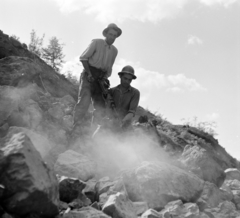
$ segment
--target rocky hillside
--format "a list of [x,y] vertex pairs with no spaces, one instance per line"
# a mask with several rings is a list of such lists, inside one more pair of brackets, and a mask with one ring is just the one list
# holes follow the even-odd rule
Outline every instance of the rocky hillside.
[[28,51],[27,47],[19,42],[0,31],[0,217],[78,217],[101,218],[106,217],[120,218],[149,217],[164,218],[215,218],[240,217],[240,179],[239,162],[228,154],[222,146],[210,135],[191,126],[175,125],[160,118],[139,107],[135,119],[133,131],[128,133],[112,133],[112,131],[103,132],[95,137],[91,138],[92,128],[87,122],[82,134],[74,144],[70,144],[71,138],[69,134],[73,124],[73,108],[76,103],[77,91],[74,87],[64,76],[57,73],[40,58]]

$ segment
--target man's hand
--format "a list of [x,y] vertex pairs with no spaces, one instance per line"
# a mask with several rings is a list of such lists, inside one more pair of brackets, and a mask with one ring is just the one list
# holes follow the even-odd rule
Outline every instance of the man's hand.
[[109,89],[110,85],[110,81],[106,78],[102,78],[104,87],[107,89]]
[[91,73],[90,74],[89,72],[87,77],[89,82],[91,83],[95,80],[94,79]]
[[123,119],[121,123],[121,125],[122,129],[127,128],[131,123],[133,117],[133,113],[128,113]]

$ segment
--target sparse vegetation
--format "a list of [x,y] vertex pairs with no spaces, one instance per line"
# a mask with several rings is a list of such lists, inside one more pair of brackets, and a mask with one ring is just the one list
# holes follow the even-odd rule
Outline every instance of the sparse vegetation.
[[44,33],[43,36],[41,38],[37,36],[35,31],[34,28],[30,34],[30,42],[28,46],[29,51],[30,51],[39,56],[40,57],[42,57],[42,48],[43,42],[45,35]]
[[60,43],[58,38],[54,36],[55,37],[50,38],[49,43],[49,44],[47,47],[42,49],[42,58],[51,66],[52,66],[55,71],[58,72],[60,71],[60,67],[61,67],[64,60],[63,60],[65,56],[63,53],[63,48],[64,44]]
[[14,35],[9,36],[12,38],[20,42],[20,37],[17,36],[13,34]]
[[217,126],[216,122],[214,121],[198,121],[198,117],[197,119],[196,115],[193,119],[189,120],[182,119],[184,125],[188,125],[192,127],[194,127],[200,130],[213,136],[216,136],[217,134],[215,130]]

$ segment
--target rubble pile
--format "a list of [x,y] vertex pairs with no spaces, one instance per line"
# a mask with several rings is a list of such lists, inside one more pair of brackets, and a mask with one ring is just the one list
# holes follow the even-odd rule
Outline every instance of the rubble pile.
[[76,218],[80,217],[93,218],[103,218],[107,217],[120,218],[171,218],[235,218],[240,217],[240,171],[239,162],[226,152],[214,137],[193,127],[188,126],[176,125],[162,119],[139,107],[135,119],[133,133],[125,137],[110,134],[98,141],[91,140],[88,134],[89,126],[86,126],[86,136],[80,136],[76,144],[72,147],[69,142],[69,136],[73,123],[73,108],[76,102],[77,91],[71,83],[63,76],[54,72],[54,70],[38,57],[27,50],[27,46],[22,44],[0,31],[0,217],[11,218],[32,217],[47,218],[51,217]]

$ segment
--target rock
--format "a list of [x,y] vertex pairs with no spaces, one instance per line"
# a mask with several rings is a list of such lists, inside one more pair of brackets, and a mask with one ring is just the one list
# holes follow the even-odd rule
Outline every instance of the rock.
[[137,215],[141,215],[146,211],[149,209],[147,202],[133,202],[134,207]]
[[215,184],[219,187],[221,186],[224,181],[225,177],[224,170],[220,164],[219,163],[220,160],[218,160],[213,152],[204,148],[202,148],[197,145],[196,145],[192,147],[188,147],[188,149],[184,149],[184,151],[182,154],[181,162],[183,163],[185,167],[200,178],[206,181],[208,181]]
[[114,186],[116,182],[112,181],[111,181],[109,177],[104,177],[100,179],[96,184],[95,189],[98,195],[100,195],[105,192],[107,192],[110,188],[110,187]]
[[22,48],[22,46],[21,42],[20,42],[16,39],[12,37],[9,37],[10,42],[16,47],[21,48]]
[[159,212],[161,218],[172,218],[170,217],[178,218],[184,218],[182,217],[189,218],[209,218],[209,216],[202,212],[200,212],[198,207],[197,204],[193,203],[188,203],[182,204],[184,203],[180,200],[176,200],[178,201],[174,201],[170,202],[166,205],[165,206],[163,210]]
[[169,202],[164,208],[160,213],[159,211],[160,217],[167,218],[172,218],[170,217],[179,218],[209,218],[209,216],[202,212],[200,212],[198,207],[197,204],[193,203],[187,203],[183,204],[181,200],[176,200],[178,201]]
[[[75,99],[77,99],[77,95],[78,91],[63,75],[57,73],[48,65],[43,61],[41,59],[35,60],[30,57],[23,57],[11,56],[0,59],[0,85],[16,86],[21,87],[25,87],[30,84],[35,83],[41,88],[43,92],[49,92],[52,96],[61,98],[66,95],[71,95]],[[1,48],[1,41],[0,46]]]
[[60,178],[59,185],[59,192],[60,200],[64,202],[68,203],[72,201],[77,198],[85,187],[86,185],[84,182],[78,179],[74,178],[68,178],[63,176]]
[[[45,157],[44,155],[44,159],[48,164],[50,166],[54,169],[54,166],[56,162],[59,155],[60,154],[66,151],[66,147],[60,143],[58,145],[54,140],[54,144],[55,145],[51,146],[51,149]],[[52,141],[51,139],[51,142],[49,138],[49,140],[51,143]]]
[[238,169],[234,168],[231,168],[227,169],[224,171],[226,175],[226,179],[224,180],[233,180],[235,179],[240,181],[240,171]]
[[30,139],[36,149],[41,155],[42,159],[48,163],[45,158],[50,151],[53,146],[54,148],[54,143],[50,141],[47,137],[42,134],[39,133],[28,129],[23,127],[13,127],[18,130],[24,132]]
[[60,102],[62,105],[63,110],[65,115],[67,115],[72,114],[74,107],[76,103],[76,102],[73,97],[69,95],[66,95],[60,99]]
[[233,196],[233,200],[232,201],[235,205],[237,210],[240,210],[240,190],[233,190],[232,192]]
[[[15,41],[14,41],[7,35],[0,31],[0,85],[11,85],[15,81],[15,85],[17,85],[19,81],[23,82],[26,84],[34,82],[38,83],[42,88],[48,91],[52,95],[56,97],[62,97],[67,95],[71,95],[77,101],[78,90],[75,86],[62,75],[55,72],[53,68],[44,62],[43,60],[33,53],[27,50],[25,46],[20,44],[16,47]],[[33,63],[34,67],[31,63]],[[38,75],[35,77],[33,76]]]
[[236,218],[240,217],[240,213],[237,211],[235,206],[232,202],[226,201],[219,203],[218,207],[214,208],[205,209],[204,212],[205,213],[211,218],[213,217],[220,218]]
[[109,194],[107,193],[101,193],[103,194],[99,195],[98,199],[99,197],[99,205],[102,206],[107,202],[109,198]]
[[179,216],[183,214],[184,206],[183,207],[183,202],[180,200],[175,200],[177,201],[172,201],[168,203],[164,206],[164,209],[159,213],[162,214],[166,214],[164,215],[168,217],[174,216],[172,217],[176,216],[175,217],[179,215]]
[[0,86],[0,105],[1,103],[0,112],[0,125],[3,125],[14,110],[16,110],[18,106],[18,102],[16,102],[14,98],[15,94],[16,93],[12,92],[12,88],[8,86]]
[[9,125],[6,123],[1,126],[0,127],[0,138],[4,137],[7,133],[9,129]]
[[94,203],[90,205],[92,207],[98,210],[102,210],[100,208],[100,206],[98,202],[94,202]]
[[41,109],[37,103],[31,99],[28,100],[25,100],[27,101],[23,103],[25,104],[21,109],[23,112],[22,116],[26,123],[28,123],[28,127],[31,129],[36,129],[39,125],[41,122],[43,117],[43,113]]
[[[60,147],[60,145],[64,147],[65,147],[65,151],[66,149],[66,147],[68,143],[67,136],[67,134],[65,130],[61,129],[62,128],[55,124],[55,126],[51,127],[48,129],[47,128],[43,131],[46,133],[47,133],[49,140],[54,141],[55,144]],[[48,131],[48,132],[45,131],[49,130]]]
[[61,107],[60,103],[55,103],[52,108],[49,109],[48,112],[52,117],[58,120],[63,118],[64,114],[64,112]]
[[73,128],[74,120],[72,115],[65,115],[63,118],[62,122],[64,129],[68,130],[69,131]]
[[34,85],[23,88],[17,88],[6,86],[0,86],[0,92],[1,90],[0,98],[0,102],[1,106],[0,113],[1,118],[0,119],[0,126],[2,122],[7,122],[9,126],[18,126],[27,127],[32,129],[36,129],[42,121],[43,116],[43,112],[41,108],[39,106],[37,102],[32,99],[36,93],[35,86],[32,86]]
[[0,217],[3,218],[13,218],[15,217],[7,213],[5,213]]
[[60,211],[67,210],[69,207],[67,203],[65,202],[59,201],[59,209]]
[[127,198],[127,196],[121,193],[116,193],[118,194],[111,195],[107,201],[104,205],[102,209],[102,211],[113,218],[137,218],[137,217],[133,203]]
[[[161,218],[162,216],[157,211],[152,209],[148,209],[148,210],[144,212],[141,216],[141,218]],[[167,217],[166,215],[165,217]]]
[[240,190],[240,181],[235,179],[233,180],[225,180],[222,186],[222,188],[228,187],[228,189],[229,187],[231,191],[234,190]]
[[72,150],[68,150],[61,154],[60,154],[54,166],[55,171],[60,175],[77,178],[83,181],[86,181],[94,177],[95,173],[96,166],[95,163],[86,156],[83,155]]
[[[5,212],[0,204],[0,216],[2,216]],[[0,200],[1,198],[1,193],[0,195]]]
[[3,138],[0,142],[0,179],[1,183],[4,187],[4,191],[1,200],[1,204],[6,211],[6,212],[20,216],[24,216],[32,213],[50,217],[58,214],[58,202],[59,198],[58,189],[58,182],[54,172],[50,170],[46,164],[43,161],[38,151],[36,150],[28,136],[17,128],[11,128],[6,137]]
[[66,213],[61,217],[65,218],[112,218],[101,211],[98,210],[94,208],[89,206],[90,207],[84,207],[80,209],[71,210],[70,212]]
[[163,162],[153,163],[149,162],[145,162],[139,167],[123,174],[123,179],[127,192],[131,201],[143,201],[147,202],[150,208],[157,209],[162,209],[168,202],[179,199],[182,199],[187,202],[196,200],[199,196],[203,189],[204,182],[200,179],[194,175],[178,168],[170,165]]
[[97,182],[95,179],[91,179],[87,181],[86,182],[86,186],[83,191],[83,192],[91,201],[93,204],[95,201],[99,201],[99,200],[95,186],[96,186]]
[[99,203],[101,206],[105,204],[108,200],[110,196],[111,195],[116,194],[119,192],[125,195],[127,195],[127,191],[126,190],[123,182],[121,178],[120,180],[119,178],[114,181],[110,181],[109,178],[110,177],[104,177],[97,182],[95,186],[96,196],[96,200],[100,202]]
[[90,206],[91,204],[91,202],[84,194],[80,193],[78,197],[79,198],[74,199],[73,201],[68,204],[71,208],[76,209],[81,208],[86,206]]
[[233,196],[227,192],[218,188],[215,184],[209,182],[205,182],[204,185],[203,191],[202,191],[201,195],[197,201],[197,203],[202,211],[206,208],[213,208],[218,206],[219,204],[220,203],[227,200],[230,201],[232,200]]

